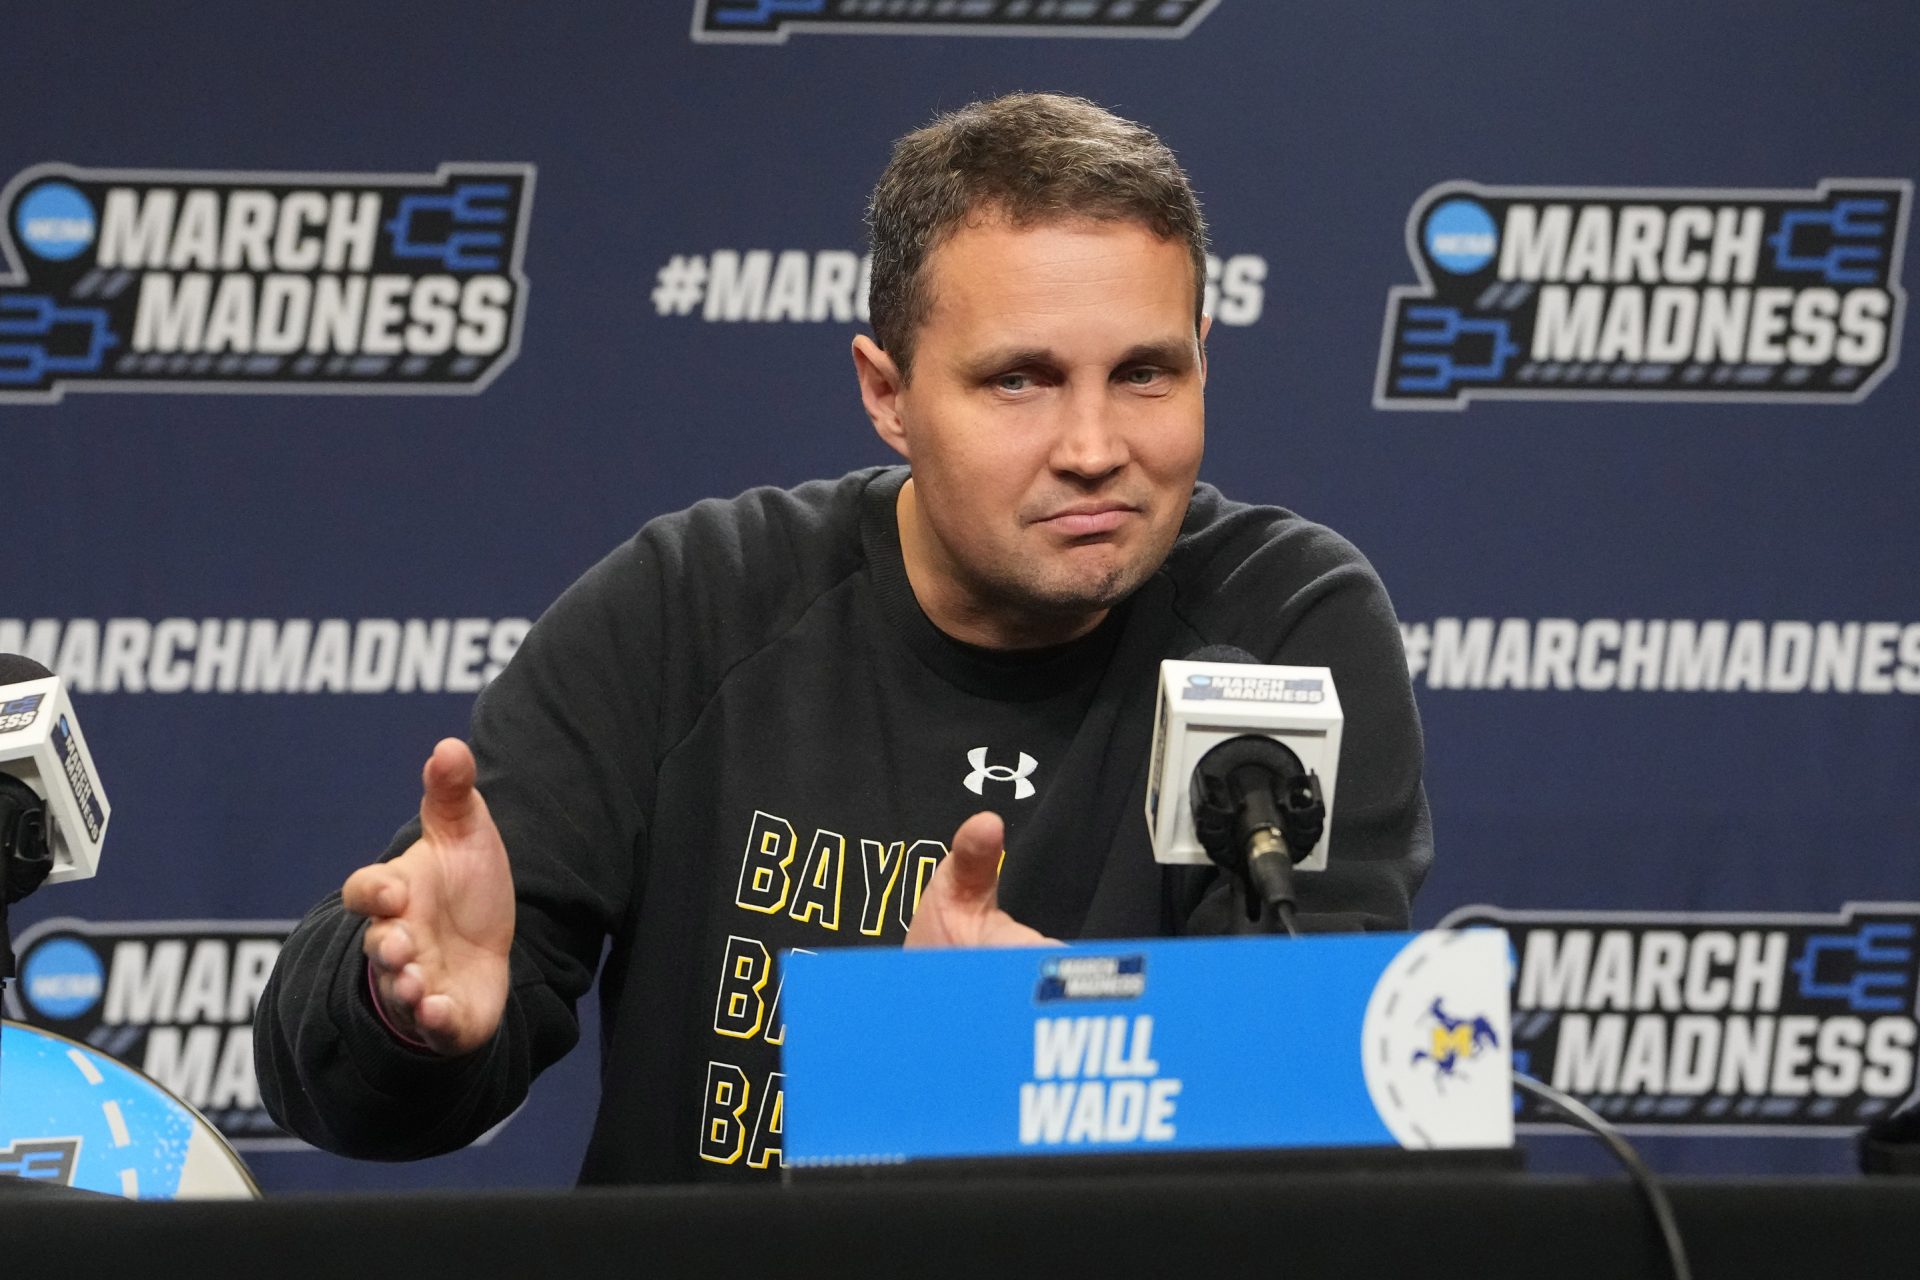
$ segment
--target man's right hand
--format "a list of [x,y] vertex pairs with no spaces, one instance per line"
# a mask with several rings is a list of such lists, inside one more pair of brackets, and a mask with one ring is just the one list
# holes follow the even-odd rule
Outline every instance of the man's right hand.
[[996,814],[985,810],[966,819],[955,833],[948,855],[938,865],[920,898],[903,945],[909,948],[960,947],[1024,947],[1062,944],[1011,917],[997,905],[997,884],[1004,851],[1004,821]]
[[359,869],[343,884],[345,908],[370,920],[362,947],[369,960],[377,999],[392,1029],[444,1055],[458,1056],[484,1045],[498,1029],[506,1004],[515,913],[512,877],[503,841],[475,784],[475,764],[469,748],[457,738],[439,741],[422,772],[421,837],[396,858]]

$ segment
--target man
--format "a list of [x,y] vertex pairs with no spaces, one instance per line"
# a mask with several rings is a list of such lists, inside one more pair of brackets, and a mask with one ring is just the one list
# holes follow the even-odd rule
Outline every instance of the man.
[[1391,605],[1365,560],[1333,533],[1274,508],[1240,506],[1195,483],[1203,439],[1205,233],[1197,203],[1173,156],[1147,131],[1077,99],[1023,94],[964,109],[902,139],[871,201],[873,336],[852,343],[862,399],[876,430],[910,465],[709,503],[654,521],[562,595],[475,707],[471,742],[442,741],[424,767],[421,817],[304,922],[285,948],[259,1013],[257,1056],[267,1105],[291,1130],[332,1151],[399,1159],[454,1149],[498,1122],[577,1037],[573,1006],[601,969],[603,1095],[582,1181],[673,1181],[778,1169],[783,1125],[779,953],[785,948],[897,942],[964,945],[1230,929],[1232,896],[1210,869],[1162,870],[1152,862],[1141,806],[1157,663],[1222,643],[1270,661],[1332,666],[1348,718],[1331,868],[1300,883],[1303,927],[1401,927],[1430,855],[1416,717]]

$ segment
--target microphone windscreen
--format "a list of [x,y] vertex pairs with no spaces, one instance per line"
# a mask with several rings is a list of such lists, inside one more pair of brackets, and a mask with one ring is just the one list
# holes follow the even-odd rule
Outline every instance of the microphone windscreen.
[[17,654],[0,654],[0,686],[4,686],[52,677],[54,673],[33,659]]

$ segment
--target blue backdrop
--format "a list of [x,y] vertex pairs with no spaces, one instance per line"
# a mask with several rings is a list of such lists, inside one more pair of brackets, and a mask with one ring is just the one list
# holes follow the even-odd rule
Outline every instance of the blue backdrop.
[[[487,1147],[400,1169],[260,1146],[246,1089],[217,1070],[245,1011],[187,990],[234,981],[234,938],[301,914],[408,816],[430,743],[463,729],[474,686],[570,579],[653,515],[760,483],[786,484],[890,459],[860,413],[850,366],[863,202],[893,139],[939,110],[1015,88],[1079,92],[1153,126],[1177,150],[1206,202],[1218,264],[1206,480],[1335,526],[1373,558],[1402,616],[1426,729],[1438,855],[1415,924],[1473,905],[1580,913],[1561,934],[1659,924],[1592,913],[1680,912],[1684,930],[1749,930],[1919,897],[1920,635],[1911,498],[1920,458],[1900,256],[1920,146],[1920,14],[1908,7],[1706,3],[1640,8],[1491,4],[749,2],[465,6],[458,21],[351,0],[295,13],[215,0],[144,17],[41,5],[15,13],[0,58],[10,283],[0,285],[1,650],[30,652],[68,677],[116,811],[100,877],[39,894],[15,927],[94,939],[106,992],[133,965],[147,984],[88,1023],[229,1125],[267,1189],[570,1182],[597,1088],[590,1047],[558,1067]],[[1850,1154],[1831,1129],[1912,1089],[1914,912],[1792,968],[1769,1016],[1892,1016],[1871,1098],[1848,1025],[1802,1038],[1845,1079],[1771,1074],[1740,1133],[1645,1135],[1667,1170],[1841,1170]],[[180,245],[194,191],[319,192],[319,211],[287,235],[338,235],[338,276],[398,279],[408,351],[363,365],[256,368],[267,284],[246,282],[248,316],[191,293],[234,275],[314,274],[269,244]],[[1684,321],[1662,382],[1641,308],[1663,286],[1703,302],[1687,253],[1727,255],[1723,293],[1776,315],[1702,357]],[[1450,302],[1439,345],[1395,339],[1392,291],[1433,283]],[[1445,350],[1452,408],[1394,398],[1402,354]],[[1429,191],[1472,183],[1486,221],[1428,227]],[[1615,1001],[1588,990],[1586,1012],[1673,1017],[1653,980]],[[1662,211],[1659,251],[1617,253],[1629,206]],[[1728,229],[1669,244],[1680,206],[1730,212]],[[157,192],[172,192],[175,236],[140,239]],[[357,263],[352,197],[384,200]],[[1588,1092],[1629,1094],[1588,1044]],[[436,309],[433,276],[457,294],[483,275],[500,289]],[[1808,1092],[1842,1100],[1830,1115],[1786,1104]]]

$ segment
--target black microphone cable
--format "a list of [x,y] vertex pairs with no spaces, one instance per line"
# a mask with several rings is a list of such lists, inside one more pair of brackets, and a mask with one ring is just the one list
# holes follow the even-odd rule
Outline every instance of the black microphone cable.
[[1310,854],[1324,832],[1326,809],[1318,778],[1287,745],[1260,734],[1243,734],[1215,744],[1195,766],[1189,793],[1196,835],[1212,860],[1235,877],[1246,892],[1248,919],[1259,920],[1263,910],[1271,910],[1287,936],[1297,936],[1295,921],[1294,863]]
[[1669,1201],[1656,1176],[1614,1126],[1570,1095],[1516,1069],[1512,1074],[1515,1085],[1558,1111],[1561,1122],[1597,1136],[1625,1169],[1646,1202],[1662,1235],[1674,1280],[1691,1280],[1691,1272],[1676,1218]]

